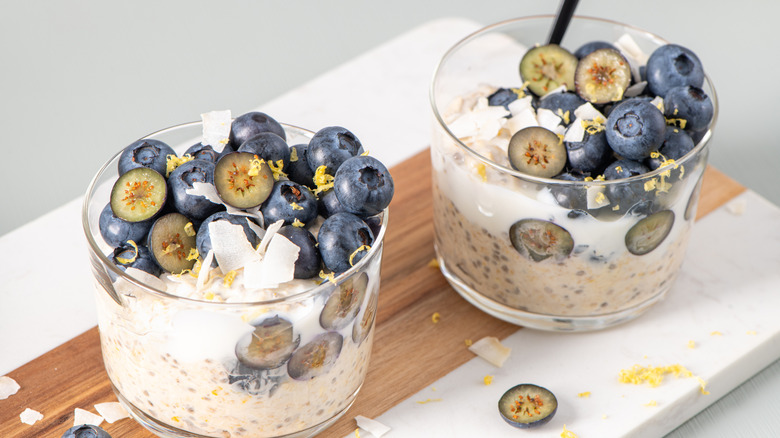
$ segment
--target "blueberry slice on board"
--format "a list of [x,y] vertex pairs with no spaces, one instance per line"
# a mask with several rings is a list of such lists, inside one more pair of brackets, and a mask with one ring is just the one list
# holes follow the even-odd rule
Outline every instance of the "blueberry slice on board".
[[569,232],[558,225],[548,221],[537,219],[524,219],[517,222],[511,226],[509,231],[510,241],[517,251],[529,257],[534,261],[539,262],[551,257],[560,258],[568,256],[572,251],[574,247],[574,242]]
[[611,48],[602,48],[594,51],[584,57],[579,62],[575,74],[575,82],[577,94],[585,100],[594,104],[603,104],[622,100],[625,92],[631,82],[631,70],[628,62],[619,51]]
[[374,292],[370,297],[368,303],[364,309],[362,315],[354,322],[352,333],[352,341],[359,345],[367,338],[376,317],[378,302],[378,293]]
[[628,251],[635,255],[644,255],[654,250],[663,242],[670,232],[674,222],[675,216],[671,210],[661,210],[637,222],[627,233],[625,237],[625,243]]
[[165,271],[177,274],[193,267],[196,261],[194,258],[188,260],[192,249],[196,248],[196,234],[186,226],[192,221],[180,213],[170,213],[157,219],[150,230],[147,245],[151,252],[154,259]]
[[333,332],[327,332],[319,335],[310,342],[295,351],[287,364],[288,375],[296,380],[309,380],[326,373],[331,369],[339,355],[343,344],[343,338],[340,334]]
[[531,428],[543,425],[550,421],[557,411],[558,403],[556,398],[553,393],[545,388],[531,384],[520,384],[506,391],[500,399],[498,403],[498,409],[503,419],[512,426],[519,428]]
[[159,173],[154,170],[144,167],[139,167],[127,171],[118,178],[111,191],[110,200],[111,209],[116,217],[131,222],[140,222],[151,218],[161,211],[167,198],[167,186],[165,178]]
[[330,330],[339,330],[347,325],[354,320],[358,313],[366,291],[368,283],[368,276],[364,271],[357,275],[350,277],[336,286],[327,301],[320,316],[320,323],[323,328]]
[[558,135],[543,127],[531,126],[520,130],[511,137],[508,149],[508,155],[511,166],[515,169],[532,176],[551,178],[562,171],[567,161],[567,152],[562,140]]
[[240,362],[248,367],[255,369],[273,369],[282,366],[291,356],[300,343],[300,335],[294,336],[292,323],[276,315],[263,320],[255,326],[255,330],[242,337],[236,344],[235,353]]
[[254,154],[247,152],[232,152],[221,157],[215,166],[214,175],[214,184],[220,198],[227,204],[240,209],[247,209],[255,207],[263,203],[269,196],[274,184],[273,174],[267,163]]
[[568,90],[574,90],[574,76],[578,61],[576,57],[566,50],[555,44],[534,47],[526,52],[519,65],[520,76],[528,83],[528,89],[538,96],[542,96],[562,85],[566,86]]

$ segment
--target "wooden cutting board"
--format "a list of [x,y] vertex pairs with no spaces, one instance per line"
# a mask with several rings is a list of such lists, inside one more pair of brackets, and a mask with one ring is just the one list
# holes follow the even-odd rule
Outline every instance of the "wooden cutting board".
[[[463,340],[494,336],[503,339],[520,328],[485,314],[466,302],[452,289],[438,270],[428,264],[434,259],[430,158],[427,149],[391,169],[396,185],[396,193],[390,209],[390,220],[385,242],[380,295],[373,352],[366,381],[353,407],[329,429],[322,433],[321,437],[343,437],[356,429],[354,415],[376,417],[437,380],[473,357]],[[95,412],[94,404],[116,400],[102,362],[97,326],[8,374],[21,385],[19,392],[6,400],[0,400],[0,437],[59,437],[73,425],[74,408],[80,408]],[[744,187],[710,166],[705,173],[697,219],[709,213],[744,191]],[[127,419],[101,425],[115,438],[150,438],[155,436],[132,420]],[[44,419],[31,426],[21,423],[19,415],[27,407],[43,413]],[[434,312],[441,312],[441,320],[434,325],[431,317]]]

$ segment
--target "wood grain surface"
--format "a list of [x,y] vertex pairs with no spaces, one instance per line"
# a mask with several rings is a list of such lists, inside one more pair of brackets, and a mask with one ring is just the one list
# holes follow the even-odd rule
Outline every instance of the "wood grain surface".
[[[487,315],[466,302],[451,288],[438,270],[428,264],[434,257],[431,194],[431,169],[428,149],[390,169],[396,184],[395,197],[391,206],[382,264],[381,289],[374,345],[366,381],[353,407],[329,429],[322,433],[321,437],[342,437],[356,430],[354,415],[375,417],[434,382],[473,357],[466,347],[464,340],[493,336],[503,339],[520,328]],[[0,401],[0,437],[59,437],[73,425],[74,408],[80,408],[95,412],[94,404],[116,400],[102,362],[98,331],[95,327],[8,374],[22,386],[17,394]],[[715,169],[709,167],[705,173],[697,218],[702,217],[744,191],[744,187]],[[150,438],[155,436],[132,420],[127,419],[101,425],[115,438]],[[21,423],[19,415],[27,407],[43,413],[44,419],[31,426]],[[431,317],[436,311],[442,316],[434,325]]]

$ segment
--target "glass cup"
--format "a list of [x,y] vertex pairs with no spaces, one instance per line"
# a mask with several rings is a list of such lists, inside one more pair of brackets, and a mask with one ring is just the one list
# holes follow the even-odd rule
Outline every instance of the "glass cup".
[[[643,175],[612,181],[567,181],[529,176],[510,167],[506,151],[511,128],[494,126],[503,141],[492,133],[485,138],[457,138],[452,127],[462,108],[475,102],[476,96],[487,96],[498,87],[522,87],[517,67],[526,50],[545,39],[553,22],[554,16],[534,16],[505,21],[485,27],[461,40],[445,54],[435,71],[429,95],[435,117],[431,153],[433,173],[433,202],[436,251],[441,270],[455,290],[473,305],[498,318],[516,324],[543,330],[575,331],[599,329],[636,318],[664,296],[672,286],[683,262],[708,155],[708,144],[717,116],[717,97],[707,77],[703,89],[714,102],[714,117],[708,130],[694,134],[695,148],[681,159]],[[598,40],[613,42],[628,34],[646,55],[667,42],[654,34],[623,24],[602,19],[573,17],[561,46],[573,50],[587,42]]]
[[[374,246],[356,265],[336,278],[322,282],[312,280],[291,290],[272,290],[264,301],[238,302],[185,298],[170,291],[176,287],[170,275],[143,280],[128,275],[110,261],[111,248],[102,239],[98,226],[99,214],[108,201],[111,188],[117,177],[118,153],[102,167],[88,188],[83,209],[83,225],[89,245],[89,255],[94,276],[102,354],[108,375],[119,401],[138,422],[160,437],[310,437],[328,427],[352,405],[366,375],[373,337],[379,287],[383,240],[388,216],[386,209],[371,225],[375,233]],[[170,145],[180,153],[188,146],[199,142],[200,122],[177,126],[148,135]],[[293,126],[284,125],[289,144],[308,143],[313,133]],[[237,359],[241,353],[250,357],[252,348],[267,353],[255,362]]]

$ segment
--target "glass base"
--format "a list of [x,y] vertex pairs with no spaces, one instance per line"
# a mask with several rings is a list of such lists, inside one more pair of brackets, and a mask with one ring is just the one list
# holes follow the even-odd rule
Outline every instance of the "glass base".
[[548,331],[574,331],[578,332],[598,330],[614,326],[635,319],[664,297],[669,288],[662,291],[650,299],[636,306],[617,312],[592,316],[562,316],[533,313],[510,307],[486,297],[463,282],[450,270],[436,247],[437,259],[442,273],[453,288],[467,301],[482,311],[507,322],[529,328]]
[[[112,383],[112,388],[120,403],[136,421],[148,430],[157,436],[163,438],[223,438],[215,436],[198,434],[175,427],[160,421],[141,410],[124,397]],[[349,398],[347,406],[332,417],[323,422],[309,428],[289,434],[281,435],[267,435],[266,438],[306,438],[313,437],[329,427],[345,414],[348,409],[353,405],[358,393],[362,387],[362,383]]]

